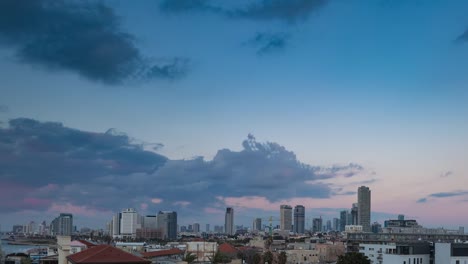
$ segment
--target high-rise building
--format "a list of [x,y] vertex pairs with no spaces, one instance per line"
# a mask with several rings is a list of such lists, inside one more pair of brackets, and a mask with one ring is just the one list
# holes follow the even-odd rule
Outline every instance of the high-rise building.
[[348,220],[348,225],[358,225],[358,203],[353,203],[352,206],[351,213],[350,211],[350,216]]
[[322,230],[322,226],[323,224],[321,216],[320,218],[313,218],[312,223],[312,232],[316,233],[317,232],[321,232]]
[[124,237],[130,237],[135,238],[136,236],[136,230],[140,228],[141,228],[141,218],[138,214],[135,209],[131,208],[127,208],[123,210],[122,211],[120,215],[120,235]]
[[294,226],[293,224],[294,229],[294,233],[299,234],[304,234],[305,232],[305,207],[302,205],[296,205],[294,209]]
[[289,205],[281,205],[280,208],[280,229],[283,230],[287,231],[291,231],[292,227],[292,207]]
[[73,218],[72,214],[65,213],[61,213],[59,216],[52,221],[50,226],[51,234],[55,236],[59,235],[66,236],[71,236],[73,232]]
[[403,214],[399,214],[398,216],[398,220],[405,220],[405,216]]
[[193,226],[193,232],[198,233],[200,232],[200,224],[198,223],[194,223]]
[[234,209],[230,207],[228,207],[227,209],[226,207],[225,220],[225,233],[229,235],[234,235],[236,230],[234,230]]
[[262,219],[260,218],[256,218],[255,220],[254,218],[253,226],[253,230],[260,231],[262,230]]
[[162,238],[168,240],[173,240],[177,239],[177,213],[173,211],[160,211],[157,216],[157,219],[158,227],[161,231]]
[[339,231],[345,231],[345,226],[348,225],[348,214],[349,214],[347,210],[344,210],[340,212],[340,224]]
[[340,219],[336,218],[333,218],[333,230],[335,231],[339,231],[340,225]]
[[145,228],[156,229],[157,227],[157,216],[155,215],[147,215],[145,216],[144,216],[142,225],[144,229]]
[[332,229],[332,221],[331,220],[327,220],[326,223],[326,229],[324,230],[328,231],[331,231]]
[[205,231],[208,232],[210,231],[210,224],[206,224],[206,228]]
[[110,226],[110,231],[109,231],[111,236],[115,238],[120,236],[120,223],[121,213],[118,213],[113,216]]
[[363,232],[371,232],[371,192],[369,188],[365,186],[362,186],[358,188],[358,225],[361,225],[363,228]]

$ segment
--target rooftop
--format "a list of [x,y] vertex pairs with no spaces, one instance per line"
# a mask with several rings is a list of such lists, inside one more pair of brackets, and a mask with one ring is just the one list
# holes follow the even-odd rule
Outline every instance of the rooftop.
[[151,262],[139,257],[133,255],[122,250],[116,248],[109,245],[98,245],[86,250],[82,251],[78,253],[67,256],[68,261],[74,264],[82,263],[91,264],[107,264],[120,263],[143,264],[147,264],[151,263]]

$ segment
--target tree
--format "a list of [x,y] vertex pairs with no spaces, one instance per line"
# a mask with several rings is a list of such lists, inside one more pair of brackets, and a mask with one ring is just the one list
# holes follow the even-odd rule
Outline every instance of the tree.
[[280,253],[278,257],[278,263],[281,264],[286,264],[287,260],[287,255],[284,251]]
[[273,255],[271,251],[268,251],[263,254],[263,258],[264,262],[267,262],[268,264],[272,264],[273,260]]
[[343,255],[339,256],[337,263],[338,264],[369,264],[371,263],[369,259],[364,254],[355,252],[350,252]]
[[192,253],[188,253],[183,259],[183,261],[185,261],[190,264],[190,263],[194,262],[197,258],[197,256]]
[[227,263],[231,261],[231,258],[228,256],[224,254],[219,251],[217,251],[214,256],[211,260],[211,261],[213,264],[220,263]]

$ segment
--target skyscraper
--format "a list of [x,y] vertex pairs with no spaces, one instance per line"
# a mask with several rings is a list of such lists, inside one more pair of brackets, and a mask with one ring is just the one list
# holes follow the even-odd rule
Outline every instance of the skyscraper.
[[135,238],[136,236],[136,230],[141,227],[141,219],[135,209],[131,208],[126,208],[128,209],[124,209],[121,213],[120,224],[120,235],[121,235],[125,237],[130,237]]
[[363,232],[371,232],[371,192],[369,188],[365,186],[362,186],[358,188],[358,225],[361,225],[363,228]]
[[262,219],[260,218],[256,218],[254,221],[253,226],[253,230],[261,231],[262,229]]
[[351,225],[358,225],[358,203],[354,203],[353,202],[351,211],[350,216],[350,218],[348,220],[348,224]]
[[296,205],[294,209],[294,233],[299,234],[304,234],[305,228],[305,207],[302,205]]
[[280,229],[283,230],[291,231],[292,227],[292,207],[289,205],[281,205],[280,208]]
[[323,221],[322,223],[322,219],[321,217],[319,218],[313,218],[312,225],[312,232],[316,233],[317,232],[322,232],[322,227]]
[[198,223],[194,223],[193,226],[193,232],[198,233],[200,232],[200,224]]
[[50,227],[52,236],[53,235],[59,235],[68,236],[72,235],[73,229],[73,218],[72,214],[65,213],[61,213],[60,215],[51,222],[51,226]]
[[160,211],[158,214],[157,218],[158,228],[161,229],[162,235],[163,238],[167,240],[173,240],[177,239],[177,213],[173,211]]
[[347,224],[348,215],[348,211],[346,210],[344,210],[340,212],[340,224],[339,231],[345,231],[345,227],[348,223]]
[[233,235],[235,234],[234,225],[234,209],[230,207],[228,207],[226,208],[225,219],[225,233],[229,235]]
[[340,219],[336,218],[333,218],[333,230],[335,231],[339,231],[340,225]]

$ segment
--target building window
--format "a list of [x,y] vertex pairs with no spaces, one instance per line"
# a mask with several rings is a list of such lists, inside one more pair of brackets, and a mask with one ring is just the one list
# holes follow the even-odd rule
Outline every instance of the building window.
[[460,264],[460,261],[458,260],[456,260],[456,264]]

